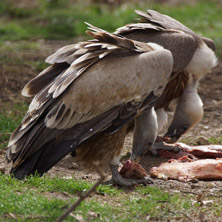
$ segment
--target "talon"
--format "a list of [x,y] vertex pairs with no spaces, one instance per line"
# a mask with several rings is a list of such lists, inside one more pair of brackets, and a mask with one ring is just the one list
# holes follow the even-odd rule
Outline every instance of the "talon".
[[152,180],[149,178],[147,177],[149,176],[145,177],[145,183],[148,184],[154,184],[153,180]]

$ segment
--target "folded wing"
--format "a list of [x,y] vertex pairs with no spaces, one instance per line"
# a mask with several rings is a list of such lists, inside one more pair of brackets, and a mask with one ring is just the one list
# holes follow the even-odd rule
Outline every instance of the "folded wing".
[[[41,78],[45,75],[43,79],[48,75],[46,71],[27,85],[27,94],[36,94],[22,122],[10,138],[9,145],[7,152],[7,158],[8,162],[13,161],[13,166],[12,171],[18,178],[22,178],[26,175],[30,174],[41,159],[47,159],[48,165],[46,171],[67,154],[71,152],[82,143],[95,135],[99,132],[115,133],[144,109],[151,107],[162,92],[169,79],[173,64],[172,56],[170,52],[157,45],[151,45],[127,39],[90,26],[91,30],[87,32],[95,39],[85,42],[79,43],[73,46],[75,50],[66,47],[67,52],[65,53],[60,50],[55,54],[49,57],[48,61],[53,63],[50,69],[54,66],[59,66],[63,65],[60,72],[52,73],[47,85],[37,86],[41,82]],[[60,137],[61,144],[53,149],[52,143]],[[70,58],[74,58],[72,62]]]

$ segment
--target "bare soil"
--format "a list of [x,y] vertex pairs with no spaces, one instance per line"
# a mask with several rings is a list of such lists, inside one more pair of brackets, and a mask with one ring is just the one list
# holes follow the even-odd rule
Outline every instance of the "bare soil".
[[[38,49],[32,50],[24,50],[5,52],[4,51],[0,58],[6,57],[9,59],[5,62],[0,62],[0,86],[1,90],[0,99],[0,106],[6,102],[14,103],[23,99],[20,95],[21,90],[27,81],[29,80],[37,74],[37,70],[32,68],[32,61],[42,61],[57,48],[69,43],[65,42],[48,42],[40,41]],[[222,67],[222,63],[221,63],[211,71],[205,78],[201,80],[199,87],[199,92],[204,104],[205,113],[202,122],[193,130],[184,137],[190,144],[202,144],[207,141],[201,137],[209,138],[212,137],[217,137],[222,135]],[[205,193],[208,195],[213,196],[222,190],[222,181],[200,181],[195,183],[189,182],[185,183],[171,180],[166,181],[162,180],[154,179],[154,186],[161,187],[172,192],[192,193],[194,194]],[[48,176],[73,177],[84,180],[91,181],[95,181],[98,177],[96,173],[87,173],[74,163],[71,156],[68,156],[62,160],[47,173]],[[142,165],[148,172],[152,166],[158,166],[161,162],[165,162],[167,159],[161,159],[157,157],[145,156],[141,162]],[[132,136],[131,134],[126,138],[123,153],[123,157],[127,158],[127,154],[130,152],[132,145]],[[7,174],[9,170],[9,166],[4,167],[4,158],[6,149],[2,149],[0,152],[0,169],[5,170]],[[31,63],[14,63],[17,58],[23,61],[28,61]]]

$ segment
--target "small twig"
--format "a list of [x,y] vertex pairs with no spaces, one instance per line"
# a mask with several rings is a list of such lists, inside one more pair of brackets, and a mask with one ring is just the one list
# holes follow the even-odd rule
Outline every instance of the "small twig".
[[181,190],[180,192],[187,194],[191,194],[196,195],[199,194],[194,192],[189,191],[185,191]]
[[183,212],[179,212],[191,221],[196,221],[194,219],[189,216],[185,213]]
[[174,214],[178,213],[189,219],[190,221],[194,222],[195,220],[185,213],[179,210],[177,211],[171,211],[170,209],[170,212]]
[[210,194],[206,195],[206,197],[210,197],[221,198],[222,196],[222,195],[217,195]]
[[90,196],[91,193],[95,192],[98,186],[102,183],[105,178],[105,177],[98,168],[97,171],[100,176],[99,180],[84,194],[80,195],[79,199],[62,215],[55,221],[58,222],[62,222],[71,212],[75,210],[77,206],[81,204],[81,202],[85,200],[88,196]]

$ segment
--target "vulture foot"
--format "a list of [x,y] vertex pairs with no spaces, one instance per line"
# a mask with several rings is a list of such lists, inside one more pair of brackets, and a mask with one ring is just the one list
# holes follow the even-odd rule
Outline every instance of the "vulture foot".
[[166,150],[172,152],[177,153],[181,151],[181,148],[177,146],[176,146],[173,144],[169,144],[162,141],[163,142],[158,142],[160,141],[156,142],[155,142],[152,147],[151,152],[154,156],[157,156],[158,155],[158,151],[162,150]]
[[145,184],[143,185],[149,184],[153,184],[153,181],[147,177],[146,177],[143,179],[133,179],[123,178],[120,174],[118,170],[118,165],[110,165],[110,167],[112,174],[112,182],[114,185],[125,186],[131,186],[141,184]]

